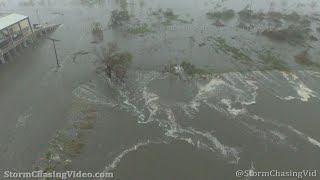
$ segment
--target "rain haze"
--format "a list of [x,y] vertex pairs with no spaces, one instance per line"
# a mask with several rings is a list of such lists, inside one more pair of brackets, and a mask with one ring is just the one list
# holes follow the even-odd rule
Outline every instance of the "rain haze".
[[[320,1],[314,0],[0,0],[0,179],[6,179],[9,172],[13,173],[39,171],[45,173],[65,172],[69,171],[106,174],[111,177],[68,177],[67,179],[164,180],[220,180],[319,179],[320,175]],[[13,177],[10,179],[63,179],[60,177]]]

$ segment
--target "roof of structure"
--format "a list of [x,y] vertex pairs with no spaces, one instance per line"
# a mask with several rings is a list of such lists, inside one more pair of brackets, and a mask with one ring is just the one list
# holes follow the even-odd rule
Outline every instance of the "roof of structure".
[[26,16],[18,14],[13,13],[8,15],[7,15],[0,18],[0,30],[1,30],[16,23],[25,19],[29,17],[27,16]]

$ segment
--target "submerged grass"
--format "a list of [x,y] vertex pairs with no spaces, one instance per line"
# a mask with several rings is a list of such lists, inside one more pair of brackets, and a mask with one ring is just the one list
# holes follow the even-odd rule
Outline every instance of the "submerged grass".
[[181,66],[186,74],[187,75],[193,77],[195,77],[197,75],[205,75],[210,74],[207,70],[196,67],[195,65],[185,61],[184,60],[181,64]]
[[165,11],[164,11],[161,9],[158,10],[154,12],[152,12],[152,15],[159,17],[165,20],[160,23],[165,26],[169,26],[173,25],[174,20],[175,22],[179,22],[185,24],[190,24],[195,20],[191,19],[190,21],[183,19],[179,18],[179,15],[176,15],[173,11],[172,9],[168,9]]
[[74,156],[80,154],[81,151],[84,146],[85,145],[81,142],[80,138],[77,138],[73,139],[66,139],[63,143],[64,152],[72,156]]
[[251,61],[252,61],[250,57],[242,52],[241,49],[239,49],[235,47],[233,47],[227,44],[225,39],[220,37],[219,36],[216,40],[218,48],[224,52],[229,53],[231,54],[234,59],[237,59],[242,61],[243,62],[247,63]]
[[258,54],[259,59],[261,59],[262,60],[264,64],[266,64],[269,68],[282,71],[287,71],[288,69],[288,68],[287,64],[283,61],[281,60],[279,56],[274,54],[271,50],[264,50]]
[[235,11],[231,9],[229,9],[227,10],[215,12],[207,12],[207,14],[206,14],[209,19],[220,19],[227,20],[232,19],[235,15]]
[[59,170],[65,170],[72,163],[71,159],[75,156],[79,155],[85,145],[82,138],[81,134],[82,134],[88,130],[93,128],[94,122],[97,117],[97,113],[95,108],[91,107],[79,107],[82,109],[78,112],[80,121],[72,121],[67,127],[60,130],[57,133],[50,141],[47,152],[46,150],[39,159],[38,165],[33,169],[38,170],[42,170],[45,172],[51,172]]
[[144,23],[144,24],[131,27],[128,28],[128,32],[134,34],[141,34],[149,32],[153,32],[152,31],[149,27],[148,24]]
[[319,64],[312,61],[310,56],[308,50],[305,50],[295,56],[294,58],[295,58],[296,63],[306,66],[312,66],[319,67]]

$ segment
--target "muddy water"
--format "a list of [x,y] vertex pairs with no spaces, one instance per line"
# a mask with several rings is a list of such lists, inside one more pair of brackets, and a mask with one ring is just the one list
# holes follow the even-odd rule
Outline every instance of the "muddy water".
[[[267,0],[238,2],[233,0],[219,1],[127,1],[124,7],[141,22],[153,23],[158,21],[150,15],[151,11],[170,8],[183,19],[189,20],[193,18],[194,22],[190,24],[173,23],[170,27],[155,27],[156,32],[139,35],[127,34],[120,29],[114,30],[106,28],[104,33],[104,41],[100,44],[92,44],[91,23],[100,22],[105,28],[108,22],[111,10],[120,8],[121,1],[78,1],[74,0],[64,1],[43,0],[39,1],[2,1],[1,12],[16,12],[30,16],[32,22],[62,23],[61,27],[49,36],[61,40],[57,46],[61,67],[57,70],[51,42],[41,39],[36,45],[25,50],[10,63],[0,66],[0,98],[1,126],[0,137],[1,159],[0,170],[30,170],[41,163],[43,154],[51,148],[50,141],[57,135],[59,130],[64,129],[78,119],[78,107],[89,105],[96,109],[98,115],[93,128],[82,133],[81,140],[84,144],[80,154],[74,157],[67,157],[73,161],[68,169],[95,172],[113,172],[116,179],[235,179],[235,171],[239,169],[247,170],[266,171],[272,169],[283,170],[320,169],[320,139],[319,126],[320,76],[319,69],[301,66],[294,62],[293,56],[305,47],[272,42],[264,37],[236,28],[237,19],[226,23],[227,27],[219,28],[212,25],[212,21],[207,19],[205,13],[214,9],[232,8],[238,11],[249,5],[254,11],[296,11],[300,13],[311,14],[319,11],[319,4],[311,5],[313,1],[305,1],[303,7],[298,0],[285,3]],[[95,57],[91,55],[79,56],[73,64],[73,53],[82,50],[92,50],[112,41],[116,42],[122,50],[127,50],[133,54],[133,64],[125,84],[116,84],[95,72]],[[212,37],[222,37],[235,47],[243,47],[256,63],[251,49],[273,48],[294,71],[290,72],[270,71],[261,71],[231,58],[230,55],[217,51]],[[165,63],[179,63],[186,59],[200,67],[208,67],[216,73],[207,79],[186,82],[172,75],[160,72]],[[317,63],[319,42],[310,42],[312,56]],[[199,47],[200,43],[205,43],[205,47]]]

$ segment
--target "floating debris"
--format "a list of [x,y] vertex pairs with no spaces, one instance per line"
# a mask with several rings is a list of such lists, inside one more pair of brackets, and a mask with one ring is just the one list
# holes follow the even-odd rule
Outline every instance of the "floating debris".
[[80,55],[86,55],[91,53],[93,52],[81,50],[79,51],[78,51],[74,53],[73,54],[73,62],[75,63],[76,62],[76,58]]

